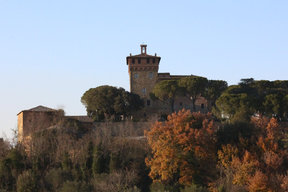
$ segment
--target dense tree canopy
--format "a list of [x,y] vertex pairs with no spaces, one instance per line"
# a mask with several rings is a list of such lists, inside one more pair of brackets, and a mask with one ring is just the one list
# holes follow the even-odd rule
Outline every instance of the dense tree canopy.
[[224,116],[223,115],[233,121],[241,120],[245,119],[249,121],[251,116],[252,116],[256,113],[261,113],[270,117],[276,117],[281,120],[287,119],[287,113],[288,105],[287,101],[288,89],[288,81],[265,81],[267,80],[256,81],[252,78],[248,79],[242,79],[238,85],[233,85],[228,88],[218,99],[216,103],[219,109],[218,117]]
[[[155,97],[164,102],[168,102],[171,107],[171,111],[174,112],[174,103],[178,96],[179,96],[180,88],[177,81],[175,80],[165,80],[155,85],[154,89],[153,89],[152,93]],[[151,97],[151,94],[150,95]],[[152,97],[153,99],[153,96]]]
[[176,99],[180,96],[185,96],[189,98],[192,102],[193,106],[193,110],[196,111],[195,107],[195,103],[198,98],[202,96],[211,101],[215,104],[216,101],[227,88],[228,86],[226,81],[220,80],[207,80],[206,78],[198,77],[188,77],[178,80],[166,80],[159,82],[161,83],[156,84],[153,90],[150,94],[151,99],[158,99],[169,104],[171,107],[171,111],[174,112],[174,104]]
[[183,92],[182,93],[192,101],[193,105],[193,111],[196,112],[196,109],[195,104],[196,100],[200,98],[204,93],[206,89],[208,81],[206,78],[200,77],[187,77],[179,80],[179,86],[183,88]]
[[130,115],[132,111],[141,109],[144,105],[144,101],[140,97],[139,95],[131,93],[126,91],[122,88],[117,88],[112,86],[104,85],[106,86],[101,86],[94,88],[92,88],[85,92],[81,98],[81,102],[85,105],[87,111],[87,115],[91,117],[95,120],[99,120],[104,119],[105,115],[109,117],[113,115],[117,116],[118,115],[122,115],[126,116]]
[[206,89],[204,93],[204,97],[207,99],[211,100],[215,103],[216,101],[227,88],[228,86],[227,82],[222,80],[208,80],[208,85],[207,83]]

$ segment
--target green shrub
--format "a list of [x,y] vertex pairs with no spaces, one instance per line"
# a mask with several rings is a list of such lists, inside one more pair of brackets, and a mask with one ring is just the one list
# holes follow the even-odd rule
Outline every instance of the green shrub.
[[194,184],[190,185],[192,186],[185,186],[185,188],[180,191],[183,192],[208,192],[210,191],[206,188],[201,186],[198,186]]
[[36,180],[31,170],[27,170],[29,171],[24,171],[23,173],[18,176],[17,183],[17,192],[32,192],[37,191],[36,182]]
[[158,181],[154,182],[150,185],[150,191],[153,192],[179,192],[179,188],[176,186],[172,186],[166,185],[160,182],[156,182]]
[[91,187],[85,182],[75,181],[66,181],[63,185],[61,189],[61,192],[86,192],[91,191]]
[[62,186],[64,182],[68,181],[72,181],[73,179],[72,174],[70,172],[62,170],[63,169],[57,168],[59,169],[54,168],[49,170],[45,177],[45,180],[47,184],[47,188],[51,191],[58,191]]

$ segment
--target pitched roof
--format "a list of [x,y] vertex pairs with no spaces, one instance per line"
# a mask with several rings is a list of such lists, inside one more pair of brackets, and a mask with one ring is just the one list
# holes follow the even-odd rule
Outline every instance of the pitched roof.
[[55,109],[50,108],[43,106],[39,105],[39,106],[32,108],[26,111],[55,111]]
[[17,115],[18,115],[22,112],[27,111],[42,112],[57,111],[54,109],[43,106],[39,105],[39,106],[26,110],[24,110],[20,111]]

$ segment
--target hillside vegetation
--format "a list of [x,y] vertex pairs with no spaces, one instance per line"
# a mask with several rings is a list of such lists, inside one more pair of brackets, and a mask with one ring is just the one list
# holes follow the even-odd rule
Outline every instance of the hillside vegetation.
[[[186,191],[281,191],[287,191],[288,187],[287,164],[287,138],[286,129],[279,126],[276,119],[259,115],[255,115],[250,122],[237,122],[216,126],[210,114],[191,113],[190,111],[183,110],[170,116],[166,122],[153,121],[149,122],[108,122],[98,123],[93,130],[78,135],[79,129],[67,128],[50,129],[32,135],[29,146],[5,141],[1,141],[0,166],[0,190],[5,191]],[[146,138],[138,137],[145,131]]]
[[248,191],[255,192],[288,192],[288,142],[287,127],[279,125],[288,120],[288,81],[254,81],[254,79],[242,79],[238,85],[227,86],[225,81],[189,77],[178,81],[163,81],[150,93],[151,98],[158,99],[170,103],[172,112],[175,99],[179,96],[185,96],[190,97],[195,112],[195,102],[200,95],[214,102],[213,113],[203,114],[186,110],[175,112],[168,116],[165,122],[151,119],[147,122],[120,121],[112,116],[129,116],[132,110],[140,110],[143,106],[143,102],[139,96],[131,94],[120,88],[104,86],[88,90],[82,97],[82,102],[87,108],[87,114],[94,118],[93,128],[86,129],[72,121],[54,122],[55,126],[49,130],[44,128],[26,137],[23,142],[17,142],[17,132],[13,141],[0,140],[0,192],[5,191],[29,192],[40,191],[71,192],[75,191],[116,192],[136,192],[141,191],[162,192],[166,191],[175,192],[244,192]]

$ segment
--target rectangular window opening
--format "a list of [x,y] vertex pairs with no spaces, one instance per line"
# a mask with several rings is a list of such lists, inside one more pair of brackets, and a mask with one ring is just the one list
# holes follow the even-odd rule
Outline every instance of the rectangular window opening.
[[151,80],[153,77],[153,73],[151,72],[149,72],[149,75],[148,75]]
[[150,106],[150,100],[147,100],[147,106]]

